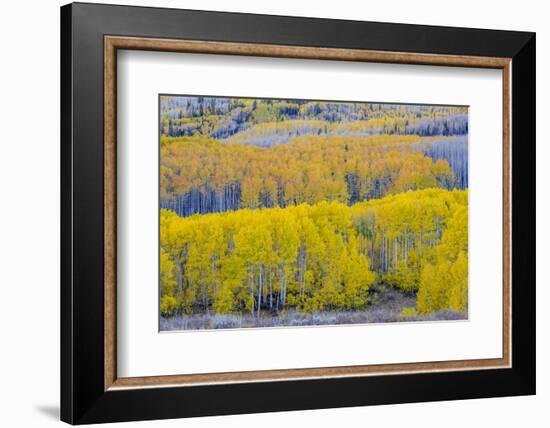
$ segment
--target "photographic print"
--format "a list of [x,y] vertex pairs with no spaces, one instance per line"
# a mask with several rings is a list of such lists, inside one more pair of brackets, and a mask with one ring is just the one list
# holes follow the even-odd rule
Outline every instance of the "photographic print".
[[160,331],[330,325],[422,321],[464,320],[468,318],[468,107],[462,106],[226,97],[190,95],[159,95],[160,188],[159,193],[159,303]]

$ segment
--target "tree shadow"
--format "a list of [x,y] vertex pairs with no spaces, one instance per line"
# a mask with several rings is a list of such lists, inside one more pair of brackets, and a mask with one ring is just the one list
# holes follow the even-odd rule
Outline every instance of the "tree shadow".
[[37,405],[39,406],[35,406],[36,410],[48,417],[57,420],[61,419],[60,418],[60,411],[59,406],[55,405]]

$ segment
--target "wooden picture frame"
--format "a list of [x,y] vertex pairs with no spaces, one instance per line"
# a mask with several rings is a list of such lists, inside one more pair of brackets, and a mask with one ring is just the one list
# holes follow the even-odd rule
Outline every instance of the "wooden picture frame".
[[[61,8],[62,194],[61,392],[61,419],[73,424],[380,404],[530,394],[535,392],[535,76],[535,34],[529,33],[225,13],[84,4],[75,3]],[[414,363],[122,378],[117,376],[116,361],[116,53],[118,49],[410,64],[502,69],[503,177],[503,358]]]

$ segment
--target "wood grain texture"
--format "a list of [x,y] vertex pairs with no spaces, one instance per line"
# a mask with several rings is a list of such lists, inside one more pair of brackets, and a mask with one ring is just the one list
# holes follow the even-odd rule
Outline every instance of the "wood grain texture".
[[503,357],[507,367],[512,367],[512,303],[511,299],[512,291],[512,189],[512,135],[511,130],[512,108],[512,94],[511,90],[512,74],[512,66],[510,60],[504,67],[502,72],[503,90],[503,200],[503,308]]
[[233,383],[294,380],[313,378],[329,378],[360,377],[364,376],[401,374],[446,371],[459,371],[475,369],[495,369],[505,367],[503,359],[481,359],[476,360],[466,360],[435,362],[391,364],[333,367],[294,369],[287,369],[256,371],[196,374],[182,375],[117,378],[110,389],[122,389],[142,387],[166,387],[180,385],[199,385]]
[[[448,371],[460,371],[478,369],[511,368],[511,150],[511,60],[507,58],[425,54],[343,49],[203,41],[105,36],[104,41],[104,157],[105,246],[104,251],[104,317],[105,333],[104,360],[105,390],[233,383],[292,380],[319,378],[332,378]],[[503,358],[412,363],[256,371],[120,378],[116,374],[116,168],[116,49],[122,49],[232,55],[391,63],[469,67],[502,69],[503,75],[503,324]]]
[[105,117],[104,132],[104,327],[105,331],[104,338],[104,386],[106,391],[116,379],[116,254],[116,238],[117,234],[116,201],[117,175],[116,160],[116,50],[112,43],[105,43],[104,76],[104,113]]
[[370,62],[408,64],[435,65],[486,68],[504,68],[508,63],[510,59],[498,57],[486,57],[426,54],[399,52],[389,52],[355,49],[345,49],[257,44],[207,41],[162,39],[107,36],[105,40],[106,44],[110,44],[116,49],[142,50],[231,55],[291,58]]

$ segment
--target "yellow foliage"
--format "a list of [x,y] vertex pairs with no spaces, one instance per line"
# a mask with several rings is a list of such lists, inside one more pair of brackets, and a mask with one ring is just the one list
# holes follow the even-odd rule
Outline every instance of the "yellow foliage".
[[435,189],[426,189],[406,192],[349,206],[336,201],[266,209],[246,209],[230,212],[180,217],[168,210],[161,210],[161,305],[164,311],[190,312],[197,306],[220,313],[259,311],[263,309],[280,310],[291,307],[308,312],[326,309],[355,309],[367,305],[369,288],[377,279],[409,292],[417,292],[418,310],[423,313],[446,309],[464,312],[467,307],[468,268],[467,255],[467,191]]
[[[198,137],[161,137],[161,160],[160,175],[161,198],[167,200],[195,189],[202,191],[208,189],[222,193],[226,185],[238,183],[241,193],[240,208],[259,208],[261,195],[269,195],[272,204],[280,206],[297,205],[303,203],[314,204],[324,200],[331,201],[348,202],[353,192],[359,200],[383,196],[388,193],[437,187],[450,188],[454,180],[454,174],[446,160],[434,161],[420,151],[419,146],[430,138],[408,135],[382,135],[365,137],[305,135],[291,138],[289,142],[266,148],[238,143],[251,130],[238,133],[229,143]],[[302,121],[263,123],[253,128],[257,132],[271,133],[273,128],[287,134],[287,128],[303,126]],[[352,185],[347,181],[349,177],[355,177],[356,182]]]
[[160,276],[161,292],[161,296],[166,295],[175,295],[175,286],[176,284],[174,268],[175,268],[173,261],[171,260],[167,251],[161,248],[160,255]]
[[176,312],[177,306],[177,299],[174,297],[170,295],[164,295],[161,299],[160,307],[160,311],[163,316],[172,316]]
[[444,233],[433,262],[425,266],[421,275],[421,281],[417,297],[417,304],[420,311],[424,313],[448,309],[458,312],[466,313],[468,309],[468,214],[467,207],[461,207],[456,211]]
[[402,310],[401,309],[400,315],[404,317],[410,317],[417,316],[418,314],[418,312],[416,308],[406,308]]

